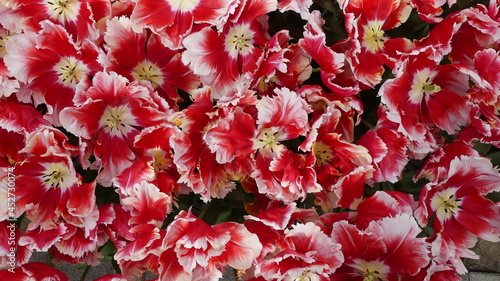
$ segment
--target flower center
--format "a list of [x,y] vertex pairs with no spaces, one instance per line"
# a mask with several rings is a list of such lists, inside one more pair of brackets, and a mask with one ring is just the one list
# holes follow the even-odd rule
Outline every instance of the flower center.
[[322,109],[326,109],[328,106],[327,102],[326,102],[323,100],[319,100],[313,104],[312,105],[312,109],[315,110]]
[[112,135],[123,135],[129,133],[132,129],[131,125],[135,123],[134,118],[126,104],[115,107],[107,106],[99,122],[100,126],[105,128],[105,131]]
[[412,83],[411,89],[409,95],[410,95],[410,99],[412,103],[420,103],[423,97],[428,96],[433,98],[433,94],[437,93],[437,92],[441,91],[441,86],[434,84],[432,84],[432,80],[433,80],[437,73],[436,72],[426,68],[417,72],[414,77]]
[[384,46],[384,42],[388,39],[384,36],[384,32],[382,29],[382,21],[371,21],[366,24],[368,25],[363,26],[364,33],[363,40],[363,44],[369,52],[374,53],[380,51]]
[[275,128],[264,128],[260,133],[257,138],[256,145],[257,148],[268,153],[275,153],[282,149],[282,145],[277,141],[277,137],[279,137],[279,131]]
[[368,262],[360,259],[356,259],[352,265],[350,266],[358,270],[358,274],[363,277],[363,281],[379,281],[386,280],[386,276],[389,271],[389,267],[382,262],[377,260]]
[[132,76],[137,80],[146,80],[150,82],[151,82],[152,86],[156,88],[157,87],[162,84],[164,80],[163,75],[160,69],[154,64],[148,61],[144,61],[140,63],[132,70]]
[[452,217],[460,207],[461,201],[463,200],[456,198],[455,194],[457,189],[458,188],[449,188],[439,192],[437,192],[431,200],[431,208],[435,211],[438,218],[442,220],[446,220]]
[[156,172],[159,172],[160,170],[164,170],[168,169],[170,161],[168,160],[166,156],[166,152],[159,148],[153,148],[155,149],[150,149],[149,152],[154,158],[154,168]]
[[314,273],[309,270],[304,270],[301,275],[293,280],[294,281],[306,281],[319,280],[319,278],[318,274]]
[[49,15],[53,18],[62,22],[72,21],[76,20],[76,16],[78,15],[79,9],[79,5],[78,0],[55,0],[53,1],[47,1],[47,7]]
[[316,160],[316,165],[321,166],[328,164],[331,164],[330,160],[333,156],[330,147],[321,142],[315,142],[313,146],[314,156],[315,154]]
[[42,181],[46,183],[47,187],[61,188],[65,189],[74,183],[74,181],[68,168],[60,163],[49,163],[46,165],[46,169],[42,177],[41,175]]
[[60,62],[56,64],[55,69],[59,78],[60,83],[67,87],[75,87],[78,82],[84,78],[89,69],[88,69],[86,65],[79,60],[73,57],[63,57]]
[[7,54],[5,46],[6,42],[10,39],[11,35],[10,31],[6,30],[2,30],[2,31],[0,34],[0,58],[2,58]]
[[244,56],[250,53],[252,49],[253,45],[253,31],[251,31],[249,25],[236,25],[230,29],[226,37],[225,43],[226,49],[233,58],[236,58],[240,54]]

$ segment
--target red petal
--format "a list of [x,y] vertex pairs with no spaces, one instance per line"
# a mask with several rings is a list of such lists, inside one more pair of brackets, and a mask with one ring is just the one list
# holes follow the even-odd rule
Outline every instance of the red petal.
[[488,241],[495,242],[500,241],[499,232],[500,234],[500,208],[491,201],[479,195],[472,195],[461,198],[460,208],[454,218],[465,228],[479,237]]
[[214,230],[222,233],[225,232],[229,232],[231,236],[231,240],[225,245],[225,251],[220,256],[216,257],[217,262],[222,266],[228,265],[234,268],[247,269],[251,267],[254,259],[258,257],[263,247],[259,240],[257,235],[250,232],[247,229],[243,224],[239,224],[232,222],[227,222],[219,224],[213,226]]
[[394,217],[381,219],[383,220],[373,221],[366,230],[372,232],[375,237],[380,237],[387,247],[388,256],[386,262],[391,266],[391,270],[398,272],[405,272],[414,275],[422,268],[426,266],[429,262],[429,254],[428,245],[423,238],[416,238],[421,231],[415,219],[410,214],[402,214]]
[[245,219],[250,220],[259,221],[277,230],[282,230],[286,228],[289,223],[291,217],[293,212],[295,212],[296,208],[296,203],[292,202],[285,207],[274,207],[269,209],[265,211],[260,212],[255,216],[248,215],[244,216]]
[[0,104],[0,126],[8,131],[17,132],[22,132],[29,133],[34,131],[43,125],[47,125],[51,124],[46,120],[42,118],[44,117],[31,105],[27,105],[21,104],[17,102],[10,102],[2,101]]
[[62,235],[66,233],[67,227],[63,224],[59,224],[56,229],[44,230],[40,228],[35,228],[37,229],[27,231],[26,234],[19,239],[19,245],[23,246],[27,244],[30,249],[40,251],[46,251],[53,245],[58,241],[62,239]]
[[239,107],[232,111],[218,123],[207,131],[204,137],[204,139],[212,153],[215,153],[217,162],[221,164],[231,162],[235,157],[242,156],[247,156],[254,151],[253,146],[253,138],[256,132],[255,121],[251,115],[244,113],[242,109]]

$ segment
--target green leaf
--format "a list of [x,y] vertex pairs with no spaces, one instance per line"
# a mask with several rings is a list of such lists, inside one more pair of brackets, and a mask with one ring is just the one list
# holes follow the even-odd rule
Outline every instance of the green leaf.
[[98,184],[96,187],[95,191],[95,195],[97,199],[96,205],[101,206],[110,203],[114,203],[119,204],[120,202],[119,196],[117,192],[116,193],[115,188],[109,187],[104,187]]
[[395,191],[395,188],[393,184],[389,182],[382,182],[380,185],[381,190],[384,191]]
[[112,259],[112,265],[116,273],[121,274],[121,270],[120,267],[115,259]]
[[206,222],[207,224],[212,225],[216,223],[218,218],[219,213],[221,212],[222,206],[222,200],[220,199],[213,199],[205,205],[203,210],[202,211],[199,216],[199,218]]
[[489,194],[486,197],[486,198],[492,200],[490,201],[496,202],[494,203],[500,202],[500,192],[493,192]]
[[474,144],[473,148],[481,154],[481,155],[485,155],[490,151],[491,145],[489,144],[478,142],[474,142]]
[[412,194],[418,197],[422,188],[428,183],[428,180],[424,179],[420,179],[417,181],[415,183],[413,179],[414,175],[419,171],[417,170],[413,170],[415,171],[403,173],[401,180],[395,183],[395,190],[403,192],[408,194]]
[[111,256],[106,256],[102,258],[100,258],[98,259],[101,264],[105,264],[113,260],[113,257]]
[[433,235],[434,233],[434,229],[431,227],[429,226],[425,226],[427,227],[422,228],[423,234],[425,234],[425,237],[429,237]]
[[490,158],[491,159],[491,163],[495,166],[500,166],[500,151],[496,151],[498,152],[492,152],[487,154],[486,157]]
[[168,226],[180,212],[182,209],[178,208],[180,209],[175,209],[170,212],[165,219],[161,228],[164,229],[166,229]]
[[113,242],[112,241],[108,241],[101,247],[100,252],[103,256],[113,256],[117,251],[117,250]]
[[229,208],[223,208],[218,217],[216,223],[217,224],[228,221],[231,215],[233,209]]
[[104,244],[104,245],[100,247],[99,251],[102,255],[104,257],[97,259],[103,264],[109,262],[112,260],[113,260],[114,255],[117,251],[117,250],[113,242],[109,240]]
[[77,264],[76,263],[75,268],[79,270],[83,270],[87,268],[88,265],[83,263],[79,263],[81,264]]

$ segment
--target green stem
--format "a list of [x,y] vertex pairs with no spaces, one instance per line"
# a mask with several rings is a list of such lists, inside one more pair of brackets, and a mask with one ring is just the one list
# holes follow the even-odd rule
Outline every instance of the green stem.
[[373,125],[364,119],[361,119],[361,123],[362,123],[368,127],[368,128],[373,129],[375,128]]
[[85,279],[87,275],[90,270],[91,266],[89,265],[88,264],[84,271],[81,278],[80,277],[80,281],[85,281]]
[[312,71],[313,73],[321,71],[321,67],[316,67],[318,68],[313,68]]
[[207,212],[211,205],[213,201],[209,201],[211,202],[206,203],[203,209],[199,215],[198,217],[201,219],[203,219],[203,218]]

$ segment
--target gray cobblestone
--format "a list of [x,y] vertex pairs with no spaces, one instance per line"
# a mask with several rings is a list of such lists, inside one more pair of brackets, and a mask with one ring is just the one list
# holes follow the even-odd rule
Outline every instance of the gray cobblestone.
[[467,277],[469,279],[464,279],[464,281],[500,281],[500,274],[494,273],[474,272],[470,272]]

